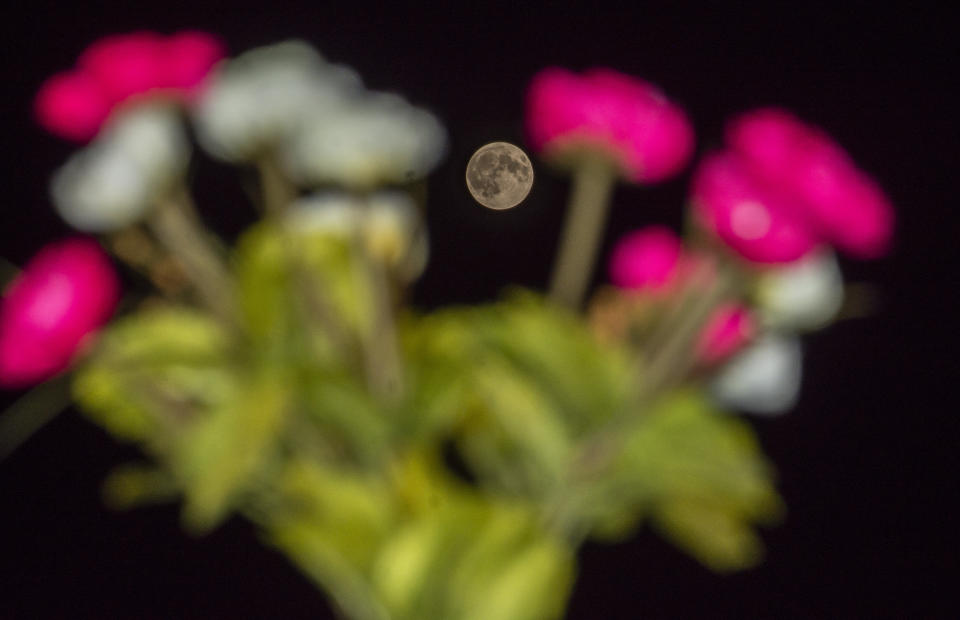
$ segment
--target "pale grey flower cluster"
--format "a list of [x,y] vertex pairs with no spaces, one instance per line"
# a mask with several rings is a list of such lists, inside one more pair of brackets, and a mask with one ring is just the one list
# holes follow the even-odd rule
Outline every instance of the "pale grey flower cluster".
[[263,156],[276,158],[292,181],[306,188],[330,185],[366,190],[385,184],[403,183],[423,177],[439,162],[446,148],[446,132],[431,113],[412,105],[399,96],[367,91],[354,71],[326,61],[306,43],[293,41],[249,51],[220,67],[193,116],[201,145],[216,157],[233,162],[247,162]]
[[190,157],[189,142],[176,109],[158,102],[153,104],[135,106],[119,111],[93,142],[73,155],[54,175],[51,185],[52,198],[56,209],[63,219],[76,229],[88,232],[111,232],[137,221],[152,207],[158,197],[183,175]]

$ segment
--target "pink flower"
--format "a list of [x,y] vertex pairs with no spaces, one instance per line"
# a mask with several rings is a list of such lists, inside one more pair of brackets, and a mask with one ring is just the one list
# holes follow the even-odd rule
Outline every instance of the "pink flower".
[[697,352],[697,358],[703,363],[712,364],[722,360],[738,350],[753,337],[755,330],[755,322],[748,309],[741,305],[734,303],[729,303],[718,308],[708,320],[701,334],[696,348]]
[[886,253],[891,239],[894,219],[892,206],[882,191],[870,177],[856,167],[846,152],[824,132],[801,121],[785,110],[769,108],[752,111],[733,120],[727,127],[726,138],[731,149],[740,155],[751,173],[767,186],[774,186],[796,198],[793,204],[794,216],[805,221],[808,227],[831,243],[853,255],[864,258],[873,258]]
[[226,49],[220,40],[207,33],[196,31],[183,31],[173,35],[166,41],[163,84],[166,88],[181,89],[191,97],[204,83],[212,68],[226,56]]
[[631,290],[647,289],[658,290],[665,288],[675,280],[682,253],[682,246],[678,237],[668,228],[661,226],[651,226],[628,234],[621,239],[614,248],[609,265],[609,274],[612,283],[619,288]]
[[693,150],[693,130],[684,112],[670,101],[654,86],[644,81],[607,69],[594,69],[580,76],[560,68],[546,68],[533,78],[527,94],[527,128],[531,145],[548,157],[562,157],[578,150],[602,151],[617,162],[626,178],[635,182],[647,183],[661,181],[677,173],[686,164]]
[[118,301],[119,283],[109,259],[94,240],[84,238],[73,238],[47,245],[36,254],[10,286],[0,306],[0,386],[11,388],[22,387],[45,380],[66,369],[84,341],[109,319]]
[[112,103],[102,91],[98,83],[86,73],[72,71],[57,74],[46,80],[40,89],[35,100],[35,116],[40,124],[53,133],[67,139],[82,142],[93,138],[110,114]]
[[188,102],[201,86],[212,68],[226,53],[219,39],[206,33],[187,31],[167,37],[151,32],[139,32],[105,37],[92,44],[79,57],[76,68],[49,78],[40,88],[34,105],[37,122],[53,133],[72,140],[85,141],[94,137],[115,108],[132,97],[162,94]]
[[120,102],[136,94],[144,93],[161,85],[164,77],[164,40],[160,35],[150,32],[137,32],[126,34],[107,36],[93,43],[82,53],[77,62],[78,69],[90,75],[98,84],[107,97],[114,102]]
[[786,263],[799,259],[819,244],[820,238],[800,216],[804,208],[795,197],[777,187],[760,183],[738,155],[728,151],[708,155],[695,172],[692,184],[692,196],[694,212],[699,221],[733,249],[749,260],[761,263]]

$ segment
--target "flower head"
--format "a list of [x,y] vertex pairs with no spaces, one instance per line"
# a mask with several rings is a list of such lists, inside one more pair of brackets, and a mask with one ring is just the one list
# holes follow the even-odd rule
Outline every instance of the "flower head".
[[740,116],[729,124],[726,134],[729,146],[741,156],[754,175],[765,183],[779,187],[797,197],[796,209],[812,229],[827,241],[855,256],[871,258],[881,255],[888,249],[893,227],[893,211],[888,199],[872,179],[856,167],[846,152],[824,132],[804,123],[788,112],[778,109],[761,109]]
[[820,238],[799,216],[795,197],[775,187],[758,183],[740,157],[730,152],[719,152],[707,156],[695,172],[692,187],[692,196],[695,213],[700,222],[736,251],[749,260],[761,263],[785,263],[799,259],[819,244]]
[[184,173],[189,156],[189,142],[178,117],[169,106],[155,104],[130,108],[112,118],[108,126],[96,140],[74,155],[54,175],[51,185],[53,202],[60,216],[76,229],[87,232],[109,232],[131,224],[142,216],[162,192]]
[[251,160],[266,150],[275,150],[281,141],[300,132],[310,118],[332,116],[349,105],[362,93],[362,84],[358,75],[349,68],[329,63],[315,50],[304,42],[293,40],[251,50],[226,63],[216,71],[194,110],[194,119],[200,142],[206,150],[219,159],[235,162]]
[[93,138],[111,115],[120,105],[134,98],[160,96],[182,101],[190,101],[202,86],[210,70],[224,55],[224,45],[215,37],[207,33],[185,30],[168,37],[150,32],[138,32],[105,37],[93,43],[80,55],[75,68],[52,76],[41,85],[34,103],[35,116],[40,124],[53,133],[71,140],[83,142]]
[[119,283],[108,258],[94,241],[86,238],[73,238],[47,245],[36,254],[7,290],[0,308],[0,385],[7,387],[22,387],[50,378],[67,367],[86,338],[97,330],[112,314],[119,297]]
[[302,132],[292,137],[284,151],[284,162],[292,177],[299,182],[308,185],[334,184],[357,189],[364,189],[383,184],[403,184],[423,177],[440,162],[446,150],[446,132],[436,117],[424,109],[413,106],[401,97],[390,94],[376,93],[368,95],[336,113],[317,116],[304,125]]
[[748,260],[764,263],[784,263],[798,260],[820,244],[831,244],[855,257],[870,258],[880,256],[888,250],[893,228],[893,211],[889,201],[875,182],[855,166],[845,151],[819,129],[805,124],[786,111],[775,109],[760,109],[735,118],[727,128],[727,149],[707,157],[695,173],[692,194],[695,211],[701,222]]
[[528,90],[526,107],[527,129],[532,147],[549,158],[559,160],[577,156],[584,152],[601,153],[613,159],[626,179],[640,183],[659,182],[675,174],[687,163],[692,152],[694,137],[692,127],[684,112],[669,100],[654,86],[642,80],[608,69],[595,69],[580,75],[555,67],[543,70],[534,77]]

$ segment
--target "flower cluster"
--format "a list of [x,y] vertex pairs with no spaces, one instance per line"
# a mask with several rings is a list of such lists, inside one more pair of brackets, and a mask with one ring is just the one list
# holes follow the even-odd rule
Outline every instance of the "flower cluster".
[[384,183],[403,184],[423,177],[444,155],[447,135],[433,114],[411,105],[397,95],[365,91],[358,75],[349,68],[329,63],[304,42],[292,41],[250,51],[229,63],[215,75],[210,88],[202,98],[194,116],[201,144],[215,156],[230,162],[246,162],[275,156],[286,175],[304,187],[331,185],[365,189]]

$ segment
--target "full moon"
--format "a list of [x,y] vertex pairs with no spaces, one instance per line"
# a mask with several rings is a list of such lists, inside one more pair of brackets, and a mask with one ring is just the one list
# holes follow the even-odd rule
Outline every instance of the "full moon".
[[480,147],[469,160],[466,172],[466,181],[468,189],[475,200],[484,206],[492,209],[501,210],[512,208],[524,200],[532,187],[534,176],[533,168],[527,155],[515,145],[504,142],[493,142]]

